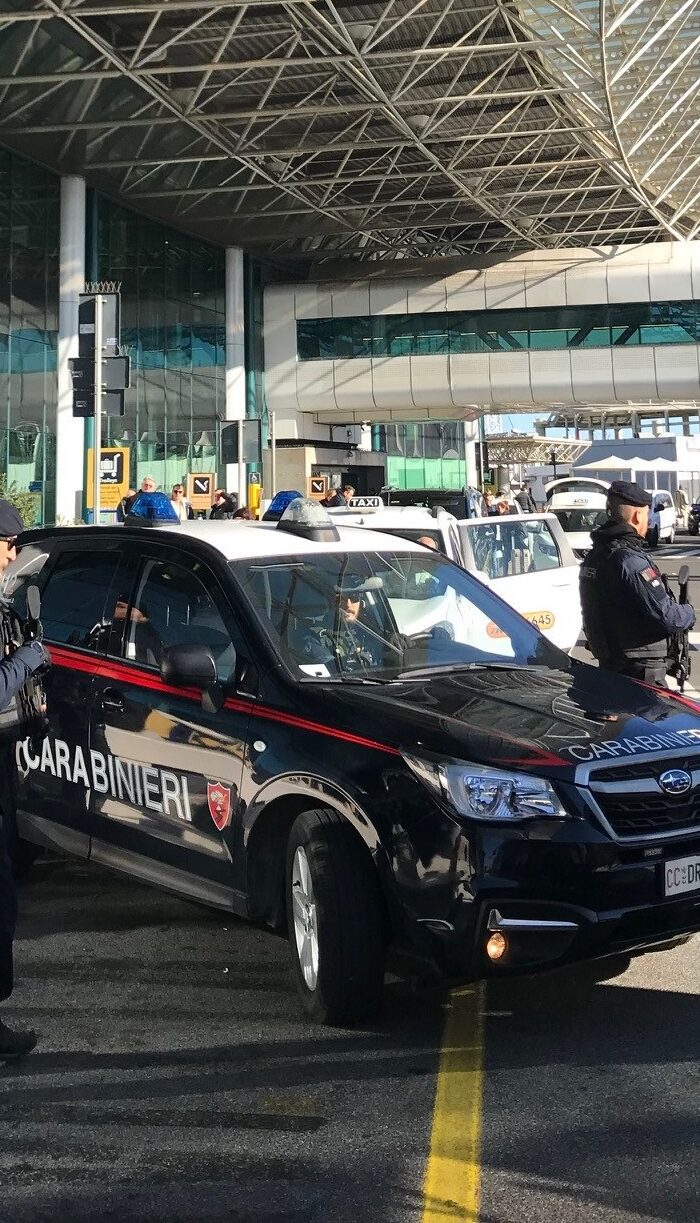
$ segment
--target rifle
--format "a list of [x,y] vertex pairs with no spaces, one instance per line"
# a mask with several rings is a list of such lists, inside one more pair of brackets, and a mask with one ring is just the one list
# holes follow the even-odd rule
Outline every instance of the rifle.
[[[676,678],[679,692],[683,693],[685,684],[690,675],[691,668],[688,630],[675,634],[668,639],[669,664],[667,670],[668,674]],[[679,586],[678,603],[685,604],[688,600],[688,592],[689,570],[687,565],[682,565],[679,570],[678,577]],[[667,580],[663,579],[668,589]]]

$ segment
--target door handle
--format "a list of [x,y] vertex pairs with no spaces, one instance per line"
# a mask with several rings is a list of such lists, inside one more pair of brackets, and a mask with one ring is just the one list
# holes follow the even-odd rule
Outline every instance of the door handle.
[[124,712],[124,707],[123,700],[121,695],[116,689],[108,688],[102,692],[101,702],[103,709],[109,710],[115,712]]

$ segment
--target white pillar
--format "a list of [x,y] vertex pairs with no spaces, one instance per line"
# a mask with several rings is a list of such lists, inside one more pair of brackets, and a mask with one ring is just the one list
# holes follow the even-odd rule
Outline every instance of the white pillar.
[[[236,247],[227,247],[225,253],[225,415],[227,421],[244,420],[246,415],[246,387],[244,331],[245,327],[244,300],[244,262],[243,251]],[[240,462],[239,465],[226,465],[226,486],[228,491],[237,490],[240,505],[246,504],[247,492],[245,485],[245,468]]]
[[60,187],[59,292],[57,356],[57,375],[58,387],[56,433],[56,519],[70,522],[80,519],[84,470],[84,420],[72,416],[72,382],[68,366],[69,358],[78,356],[78,316],[79,296],[85,288],[85,247],[86,187],[84,178],[73,175],[62,177]]

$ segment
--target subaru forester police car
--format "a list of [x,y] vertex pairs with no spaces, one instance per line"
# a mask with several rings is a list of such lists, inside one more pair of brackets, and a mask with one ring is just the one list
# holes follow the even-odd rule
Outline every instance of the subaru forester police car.
[[47,681],[49,734],[17,745],[19,831],[24,841],[77,855],[247,918],[288,929],[296,983],[307,1014],[322,1022],[351,1023],[380,1005],[387,951],[398,947],[420,966],[462,980],[558,965],[571,960],[651,948],[700,929],[700,710],[692,701],[573,661],[478,581],[441,555],[409,541],[336,524],[318,506],[298,498],[276,523],[189,522],[182,525],[39,529],[26,533],[4,589],[21,612],[29,583],[40,586],[45,637],[54,663]]

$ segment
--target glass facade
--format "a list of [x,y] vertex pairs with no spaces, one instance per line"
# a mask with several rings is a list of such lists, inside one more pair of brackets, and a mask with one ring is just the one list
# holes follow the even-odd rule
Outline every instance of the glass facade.
[[459,311],[297,320],[297,352],[299,360],[314,360],[534,350],[555,350],[576,347],[597,347],[700,343],[700,302],[690,301],[607,304],[505,310]]
[[465,455],[464,426],[462,421],[397,423],[372,427],[372,450],[386,452],[386,485],[398,489],[437,488],[459,490],[468,483]]
[[158,486],[167,491],[188,472],[217,470],[217,424],[225,416],[225,251],[182,234],[100,197],[97,206],[97,275],[99,279],[121,281],[121,340],[131,358],[131,386],[125,396],[125,415],[103,420],[104,444],[130,447],[130,484],[136,489],[145,474],[154,475]]
[[57,406],[57,341],[59,210],[59,179],[45,170],[0,148],[0,257],[4,271],[0,281],[0,476],[5,484],[34,494],[36,521],[51,520],[55,515],[55,426]]

